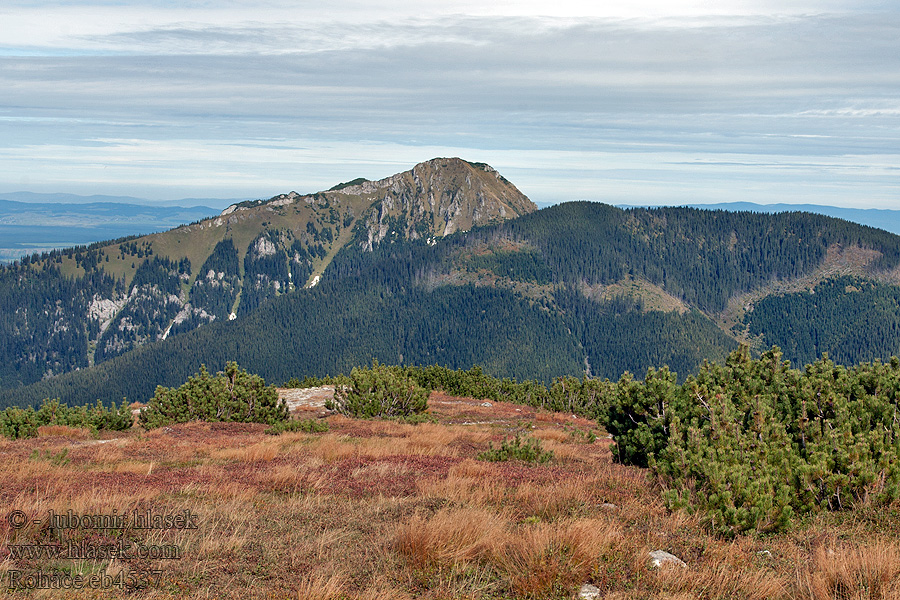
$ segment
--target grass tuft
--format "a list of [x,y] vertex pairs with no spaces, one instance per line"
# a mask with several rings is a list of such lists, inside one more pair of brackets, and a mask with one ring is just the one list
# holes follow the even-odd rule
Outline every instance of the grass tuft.
[[518,435],[512,440],[504,440],[499,448],[494,448],[493,444],[489,444],[489,450],[480,453],[477,458],[484,461],[497,462],[516,460],[531,463],[546,463],[553,459],[553,452],[544,450],[539,440],[532,438],[523,438]]
[[279,421],[266,429],[265,433],[271,435],[279,435],[286,432],[293,433],[301,432],[308,433],[323,433],[329,431],[329,424],[325,421],[314,419],[298,419],[300,420]]

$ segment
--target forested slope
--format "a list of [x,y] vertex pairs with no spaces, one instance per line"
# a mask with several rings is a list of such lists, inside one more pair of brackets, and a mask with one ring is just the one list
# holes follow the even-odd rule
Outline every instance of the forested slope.
[[[624,370],[641,373],[651,366],[669,365],[682,378],[706,360],[721,360],[738,342],[711,319],[732,296],[779,280],[787,281],[816,271],[831,247],[865,247],[871,259],[852,281],[825,280],[816,291],[815,311],[805,296],[762,298],[746,315],[747,328],[765,344],[781,343],[789,360],[803,362],[824,351],[848,363],[900,353],[900,295],[894,285],[871,282],[898,267],[900,237],[826,217],[800,213],[769,215],[683,209],[622,210],[601,204],[573,203],[549,208],[499,225],[453,234],[437,242],[386,239],[369,250],[349,243],[335,256],[318,287],[259,300],[259,307],[236,321],[217,320],[208,326],[127,352],[100,365],[0,394],[0,405],[36,402],[47,396],[74,402],[148,399],[156,385],[176,385],[204,364],[217,371],[230,359],[276,383],[294,376],[334,374],[377,359],[383,363],[438,364],[461,369],[478,363],[493,375],[545,380],[568,374],[617,378]],[[223,245],[196,286],[226,284],[235,268],[235,251]],[[652,288],[672,302],[666,310],[656,310],[641,291]],[[222,306],[208,308],[224,315]]]
[[264,200],[239,202],[219,215],[149,236],[113,240],[26,257],[0,270],[0,388],[16,388],[75,369],[98,364],[152,342],[176,336],[216,321],[245,317],[270,300],[316,282],[338,251],[347,244],[370,248],[384,241],[433,240],[456,231],[509,219],[537,209],[532,202],[490,166],[454,158],[440,158],[421,163],[410,170],[378,181],[358,180],[307,196],[292,192]]
[[509,222],[498,228],[500,235],[528,240],[538,247],[557,281],[571,283],[606,284],[615,282],[630,274],[661,286],[668,292],[705,311],[722,310],[731,296],[775,279],[789,279],[809,272],[822,262],[830,245],[859,246],[875,249],[880,255],[868,268],[873,273],[895,268],[900,262],[900,237],[881,230],[811,213],[789,213],[767,214],[744,212],[709,211],[691,208],[621,209],[599,203],[573,202],[554,206]]
[[810,290],[789,294],[768,297],[755,304],[752,312],[744,316],[751,334],[763,336],[768,343],[778,345],[794,364],[810,364],[826,352],[833,361],[847,365],[863,361],[884,360],[900,353],[900,287],[854,277],[844,276],[823,281]]

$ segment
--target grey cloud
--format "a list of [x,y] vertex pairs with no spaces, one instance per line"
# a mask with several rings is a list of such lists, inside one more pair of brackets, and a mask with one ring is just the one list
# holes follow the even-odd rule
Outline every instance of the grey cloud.
[[[518,18],[463,18],[320,27],[276,24],[221,28],[190,26],[124,33],[93,40],[97,44],[126,54],[113,56],[0,59],[0,135],[8,145],[102,139],[242,141],[250,146],[293,140],[373,141],[497,150],[515,149],[593,152],[773,156],[774,160],[726,165],[730,177],[758,177],[764,169],[771,180],[803,176],[770,173],[791,156],[837,157],[851,155],[895,154],[900,146],[900,17],[891,15],[740,20],[728,25],[713,21],[681,27],[592,20],[581,22]],[[672,183],[678,173],[638,170],[642,180]],[[792,170],[847,171],[840,165],[808,163]],[[712,166],[696,165],[681,175],[704,181]],[[882,193],[892,185],[880,175],[860,176],[847,181],[875,181]],[[625,182],[636,173],[620,169],[602,175]],[[2,121],[4,114],[51,121]],[[677,160],[660,161],[659,168],[675,168]]]

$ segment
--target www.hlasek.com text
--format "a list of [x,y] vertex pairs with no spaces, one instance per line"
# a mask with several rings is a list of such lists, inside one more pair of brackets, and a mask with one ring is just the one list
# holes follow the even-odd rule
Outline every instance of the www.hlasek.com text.
[[118,559],[122,560],[139,559],[164,560],[177,560],[181,558],[181,548],[176,545],[157,544],[147,545],[120,540],[112,543],[80,542],[69,541],[64,544],[9,544],[9,556],[15,560],[38,560],[42,559],[51,560],[107,560]]

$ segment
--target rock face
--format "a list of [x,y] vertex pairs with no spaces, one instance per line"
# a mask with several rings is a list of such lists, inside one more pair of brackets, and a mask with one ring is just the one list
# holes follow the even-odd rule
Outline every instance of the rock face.
[[412,170],[375,182],[368,181],[341,189],[331,193],[371,198],[371,205],[361,216],[357,231],[363,248],[371,249],[373,245],[386,239],[400,238],[411,239],[430,239],[519,216],[535,211],[537,207],[512,184],[491,167],[482,163],[471,163],[458,158],[438,158],[416,165]]

